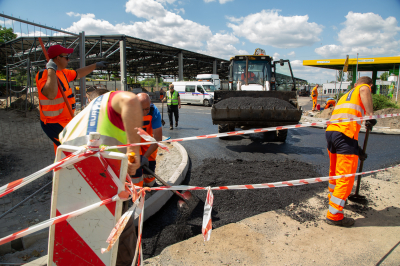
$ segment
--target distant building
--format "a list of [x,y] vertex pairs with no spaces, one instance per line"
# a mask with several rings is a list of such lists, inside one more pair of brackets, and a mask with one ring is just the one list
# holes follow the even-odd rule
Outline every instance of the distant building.
[[323,84],[323,95],[334,95],[339,93],[340,92],[345,92],[350,86],[350,82],[342,82],[341,86],[339,81],[335,83],[327,83]]

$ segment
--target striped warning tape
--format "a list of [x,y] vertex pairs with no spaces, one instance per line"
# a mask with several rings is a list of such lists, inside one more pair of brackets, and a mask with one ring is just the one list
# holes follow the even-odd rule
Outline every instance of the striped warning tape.
[[86,158],[95,154],[97,152],[82,149],[77,151],[62,159],[26,177],[19,179],[0,187],[0,198],[26,185],[37,179],[47,173],[53,171],[57,171],[72,164],[76,163]]
[[204,139],[217,138],[231,136],[244,135],[249,134],[280,130],[299,128],[307,127],[311,127],[321,125],[327,125],[348,122],[352,122],[363,121],[373,119],[387,118],[400,116],[400,113],[396,114],[376,115],[370,116],[366,116],[359,118],[354,118],[331,120],[319,122],[307,123],[293,125],[273,127],[262,128],[249,130],[235,131],[230,132],[213,134],[196,136],[189,137],[176,139],[165,140],[157,142],[155,141],[151,142],[137,143],[128,144],[124,145],[110,146],[104,148],[105,150],[114,149],[125,147],[137,146],[153,144],[157,143],[158,144],[164,142],[179,142],[183,141]]

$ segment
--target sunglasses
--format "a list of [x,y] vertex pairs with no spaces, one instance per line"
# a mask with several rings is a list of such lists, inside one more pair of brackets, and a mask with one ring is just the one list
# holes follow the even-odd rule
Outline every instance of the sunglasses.
[[69,60],[69,57],[70,55],[65,56],[59,55],[59,57],[66,58],[66,60]]

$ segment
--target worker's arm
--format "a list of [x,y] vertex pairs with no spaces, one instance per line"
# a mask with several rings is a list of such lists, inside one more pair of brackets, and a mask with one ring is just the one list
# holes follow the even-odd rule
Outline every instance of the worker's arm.
[[180,110],[181,106],[181,102],[179,94],[178,95],[178,107]]
[[365,86],[362,86],[360,89],[360,97],[366,111],[366,115],[370,116],[373,115],[373,107],[372,96],[369,87]]
[[[155,151],[157,150],[158,146],[158,144],[151,144],[143,156],[147,158]],[[162,127],[158,128],[153,130],[153,135],[157,142],[162,140]]]
[[[142,111],[141,104],[136,95],[132,93],[128,92],[120,92],[113,97],[111,103],[112,107],[117,113],[121,114],[122,121],[126,132],[127,140],[127,144],[136,143],[140,143],[141,137],[137,133],[137,128],[142,127]],[[137,172],[136,171],[140,166],[140,150],[138,145],[133,147],[127,147],[127,155],[131,152],[135,152],[135,162],[133,163],[128,162],[128,174],[133,175]]]
[[48,98],[48,99],[53,100],[57,96],[58,90],[58,86],[56,72],[54,69],[48,69],[47,72],[47,80],[45,84],[42,89],[42,94]]
[[96,69],[96,63],[92,64],[88,66],[86,66],[77,70],[76,69],[77,75],[76,79],[80,79],[80,78],[84,77],[92,72]]

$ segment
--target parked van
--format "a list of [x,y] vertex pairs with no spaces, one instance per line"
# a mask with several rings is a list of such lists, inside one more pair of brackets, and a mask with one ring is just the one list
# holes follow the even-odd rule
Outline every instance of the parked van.
[[210,82],[214,85],[216,90],[219,90],[220,88],[220,82],[219,75],[217,74],[198,74],[196,77],[197,80],[199,81],[206,82]]
[[179,94],[180,96],[181,103],[192,104],[201,104],[205,106],[211,106],[213,103],[215,87],[213,83],[209,82],[189,81],[182,81],[180,82],[173,82],[174,88]]

